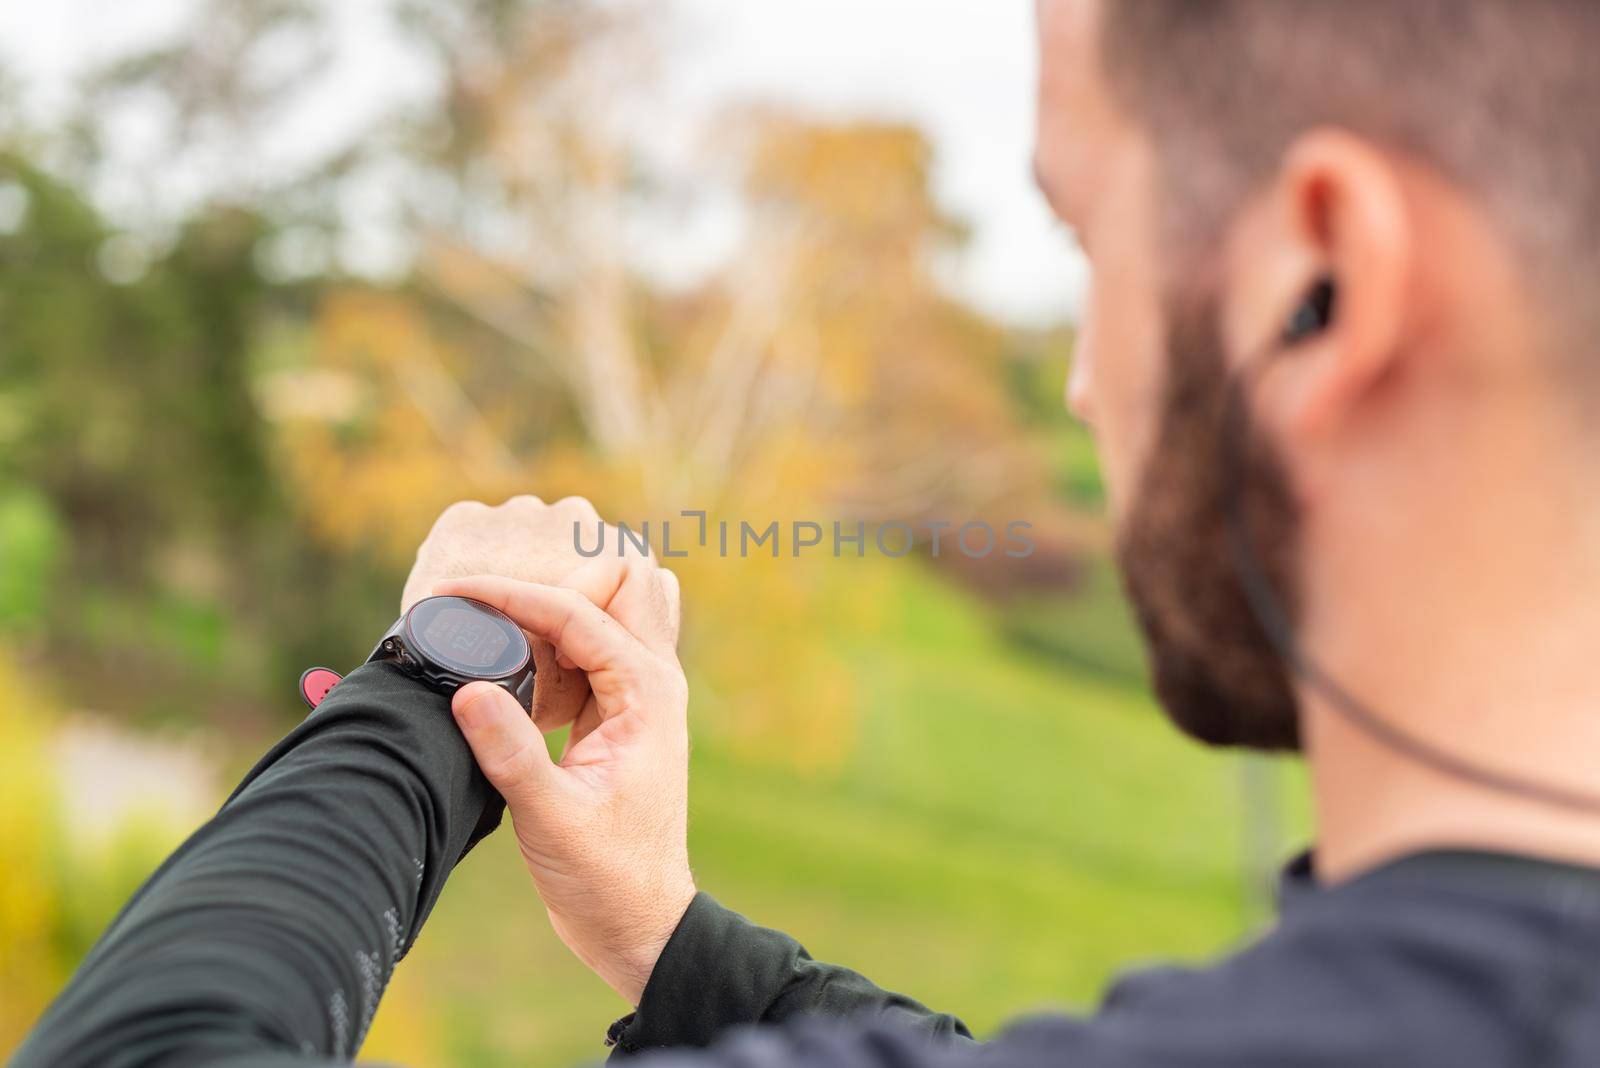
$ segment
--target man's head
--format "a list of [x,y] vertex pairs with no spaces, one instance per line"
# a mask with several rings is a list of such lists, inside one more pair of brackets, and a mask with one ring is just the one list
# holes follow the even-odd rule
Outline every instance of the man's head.
[[[1253,550],[1309,644],[1336,660],[1357,656],[1350,599],[1396,574],[1383,552],[1402,562],[1461,513],[1452,505],[1499,456],[1547,439],[1539,426],[1581,422],[1583,340],[1600,316],[1600,134],[1587,111],[1600,96],[1600,4],[1571,0],[1039,0],[1042,58],[1037,168],[1042,188],[1094,263],[1094,285],[1069,390],[1069,404],[1095,429],[1111,494],[1124,573],[1150,645],[1158,693],[1179,724],[1208,742],[1278,748],[1299,744],[1296,692],[1240,592],[1225,504],[1235,479]],[[1326,332],[1286,348],[1278,340],[1286,320],[1322,277],[1336,285],[1338,311]],[[1228,470],[1223,425],[1233,400],[1249,418],[1238,470]],[[1405,633],[1412,620],[1375,597],[1375,632]],[[1517,550],[1485,525],[1478,548]],[[1419,575],[1411,600],[1427,599],[1429,577]]]

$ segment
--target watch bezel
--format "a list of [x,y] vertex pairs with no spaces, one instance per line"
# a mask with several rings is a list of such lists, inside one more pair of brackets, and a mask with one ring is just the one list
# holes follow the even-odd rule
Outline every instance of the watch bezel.
[[[408,610],[398,630],[406,653],[421,666],[425,664],[437,672],[471,681],[497,682],[514,678],[526,671],[532,659],[532,651],[525,633],[509,616],[494,607],[474,599],[452,595],[436,595],[418,601]],[[506,670],[494,670],[465,667],[447,654],[443,654],[421,636],[414,626],[418,609],[441,601],[457,602],[467,610],[490,617],[504,626],[521,648],[520,657]]]

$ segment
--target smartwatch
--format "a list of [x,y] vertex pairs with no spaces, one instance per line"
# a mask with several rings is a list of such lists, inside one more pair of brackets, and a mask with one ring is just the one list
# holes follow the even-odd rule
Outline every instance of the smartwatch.
[[[416,602],[384,635],[366,662],[389,661],[403,672],[448,697],[470,682],[487,681],[508,690],[526,710],[531,708],[536,666],[525,634],[516,623],[497,609],[472,599],[450,596],[435,596]],[[343,678],[329,668],[314,667],[301,674],[300,695],[313,710]]]

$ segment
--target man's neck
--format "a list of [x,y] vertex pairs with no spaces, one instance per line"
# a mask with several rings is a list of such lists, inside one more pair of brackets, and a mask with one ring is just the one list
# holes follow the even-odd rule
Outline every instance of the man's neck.
[[[1366,482],[1324,488],[1306,529],[1306,610],[1299,639],[1317,664],[1388,724],[1471,766],[1600,798],[1600,511],[1592,505],[1593,468],[1543,389],[1495,379],[1495,406],[1443,408],[1402,441],[1388,441],[1360,466]],[[1600,812],[1565,809],[1441,772],[1376,740],[1345,717],[1316,686],[1301,687],[1302,725],[1318,808],[1319,873],[1336,882],[1405,853],[1437,847],[1470,847],[1535,855],[1600,866]]]
[[[1307,702],[1305,736],[1317,816],[1316,868],[1321,882],[1339,883],[1403,856],[1433,849],[1464,848],[1518,854],[1600,867],[1600,815],[1562,808],[1435,770],[1378,742],[1317,698]],[[1582,730],[1549,732],[1497,753],[1443,734],[1429,741],[1482,767],[1540,780],[1570,790],[1588,790],[1600,803],[1600,714],[1598,710]],[[1537,716],[1530,715],[1523,725],[1536,730]]]

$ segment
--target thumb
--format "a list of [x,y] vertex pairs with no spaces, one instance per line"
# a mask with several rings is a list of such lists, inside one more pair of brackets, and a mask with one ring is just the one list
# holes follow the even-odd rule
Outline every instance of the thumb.
[[541,733],[521,705],[505,689],[490,683],[474,682],[458,690],[451,703],[454,716],[483,774],[505,799],[516,817],[519,806],[531,801],[556,771]]

